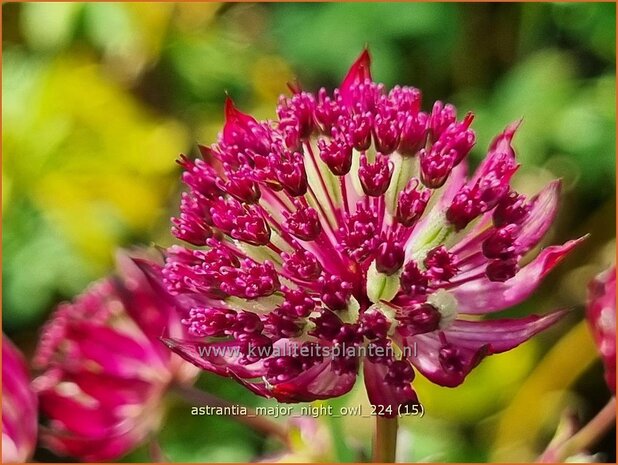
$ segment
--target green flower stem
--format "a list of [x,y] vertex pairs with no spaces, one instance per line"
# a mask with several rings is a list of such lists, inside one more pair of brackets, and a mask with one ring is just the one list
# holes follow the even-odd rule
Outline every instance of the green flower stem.
[[373,463],[394,463],[396,457],[397,437],[398,421],[397,417],[389,418],[381,416],[376,416],[376,426],[373,449]]
[[[332,460],[337,463],[356,463],[362,460],[357,451],[348,442],[349,437],[344,430],[343,425],[343,419],[338,415],[326,415],[324,419],[330,433],[333,452]],[[325,401],[316,401],[311,404],[319,406],[324,404],[332,407],[332,412],[341,412],[342,407],[349,405],[350,399],[350,394],[329,399]]]
[[596,416],[574,435],[563,444],[559,449],[556,459],[557,462],[562,462],[568,458],[576,454],[587,450],[598,442],[611,427],[615,425],[616,417],[616,398],[612,397],[610,400]]
[[[257,415],[255,411],[249,407],[245,407],[247,415],[231,415],[232,418],[267,437],[274,437],[287,446],[288,444],[288,438],[287,429],[282,425],[263,416]],[[188,403],[192,405],[200,406],[223,407],[221,408],[232,407],[234,404],[204,391],[188,386],[176,385],[173,390]]]
[[165,455],[156,437],[152,437],[148,444],[148,449],[149,455],[153,463],[169,463],[169,459]]

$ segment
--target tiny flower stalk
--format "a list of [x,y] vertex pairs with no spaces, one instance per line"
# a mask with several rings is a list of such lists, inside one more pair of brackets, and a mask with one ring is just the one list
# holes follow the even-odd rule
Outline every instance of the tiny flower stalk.
[[605,380],[612,396],[604,407],[585,425],[581,429],[577,427],[573,418],[567,414],[562,418],[554,438],[539,458],[537,462],[550,463],[569,461],[582,457],[590,459],[586,461],[599,461],[589,455],[591,449],[610,429],[616,425],[616,400],[615,396],[616,380],[616,270],[613,266],[593,278],[588,284],[588,296],[586,310],[586,318],[601,357],[605,371]]
[[[541,281],[582,239],[546,248],[524,265],[521,259],[539,244],[556,215],[560,184],[554,181],[535,196],[526,197],[509,186],[518,166],[512,144],[519,123],[510,125],[494,139],[477,171],[468,177],[466,158],[475,143],[471,112],[460,119],[453,105],[437,102],[424,112],[420,90],[400,85],[389,90],[372,80],[369,54],[366,49],[352,66],[338,90],[309,93],[294,85],[292,96],[280,98],[275,121],[259,121],[237,109],[229,98],[225,106],[226,121],[216,144],[201,148],[204,159],[180,158],[186,190],[171,231],[189,245],[169,247],[162,275],[166,288],[184,302],[182,320],[194,340],[166,337],[167,347],[202,369],[235,379],[257,394],[284,402],[304,402],[340,396],[351,390],[362,368],[369,401],[391,419],[406,405],[419,403],[412,384],[417,371],[438,385],[456,387],[486,356],[510,350],[558,321],[565,312],[514,319],[482,319],[487,315],[517,304],[532,294]],[[389,425],[377,436],[381,457],[392,461],[393,430]],[[378,425],[396,424],[380,417]]]
[[[580,429],[578,430],[568,418],[562,418],[555,436],[546,449],[538,458],[536,462],[545,463],[556,463],[581,461],[590,462],[599,462],[594,457],[590,456],[590,449],[607,434],[610,429],[616,425],[616,400],[613,396],[596,416]],[[578,457],[588,458],[588,460],[577,460]]]

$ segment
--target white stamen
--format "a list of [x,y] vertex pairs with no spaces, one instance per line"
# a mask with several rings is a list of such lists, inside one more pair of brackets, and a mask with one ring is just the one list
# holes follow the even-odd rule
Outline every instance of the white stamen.
[[455,297],[450,293],[443,289],[441,289],[427,297],[427,302],[435,307],[441,313],[440,328],[443,329],[449,328],[456,318],[458,313],[458,303]]

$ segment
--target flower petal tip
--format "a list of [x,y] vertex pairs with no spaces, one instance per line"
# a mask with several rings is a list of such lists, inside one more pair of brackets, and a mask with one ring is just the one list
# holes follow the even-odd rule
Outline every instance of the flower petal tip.
[[287,84],[288,89],[294,94],[300,94],[302,91],[302,87],[298,79],[296,77],[293,81],[289,81]]
[[359,56],[352,65],[342,83],[341,90],[344,91],[354,84],[372,79],[370,65],[371,67],[371,57],[368,48],[364,48],[363,52]]
[[525,118],[521,117],[519,119],[509,124],[505,130],[505,133],[510,135],[513,136],[523,123]]
[[576,239],[571,240],[565,243],[565,247],[568,247],[570,251],[571,250],[585,241],[590,237],[591,233],[587,233],[582,236]]
[[231,97],[226,93],[226,95],[225,104],[224,104],[226,120],[234,118],[237,112],[239,112],[234,103]]

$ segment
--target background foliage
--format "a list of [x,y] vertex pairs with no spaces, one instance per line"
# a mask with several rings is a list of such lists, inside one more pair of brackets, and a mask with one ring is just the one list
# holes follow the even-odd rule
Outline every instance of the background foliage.
[[[168,220],[176,207],[179,172],[173,161],[180,152],[195,153],[196,142],[211,144],[221,126],[224,95],[229,93],[240,107],[261,117],[273,117],[276,100],[295,76],[309,89],[336,86],[365,43],[374,56],[374,76],[387,84],[411,84],[423,90],[426,103],[439,98],[476,113],[475,126],[479,140],[472,159],[479,160],[491,137],[513,119],[525,118],[515,143],[523,167],[516,177],[517,188],[533,193],[551,178],[564,178],[562,211],[548,240],[560,241],[590,232],[588,242],[549,278],[535,298],[510,313],[544,312],[557,307],[574,307],[571,317],[553,330],[510,353],[490,358],[473,373],[465,386],[455,390],[436,388],[420,381],[416,384],[429,415],[403,421],[401,459],[438,461],[531,460],[553,434],[560,413],[568,402],[586,420],[609,398],[590,339],[581,322],[586,280],[614,261],[615,249],[615,4],[608,3],[513,4],[371,3],[313,4],[29,3],[3,5],[3,174],[3,330],[30,354],[40,326],[58,301],[71,298],[91,281],[111,271],[114,247],[137,243],[169,245]],[[248,461],[268,453],[273,448],[247,429],[227,419],[190,416],[188,407],[172,398],[169,419],[159,438],[168,457],[180,461]],[[372,421],[354,416],[336,420],[319,419],[333,445],[318,458],[310,445],[299,444],[296,459],[356,460],[368,450]],[[204,374],[199,385],[236,403],[261,403],[231,381]],[[606,460],[615,460],[614,431],[600,446]],[[335,402],[353,405],[366,402],[362,388]],[[138,450],[126,460],[149,460],[145,450]],[[37,459],[55,460],[48,452],[40,450]]]

